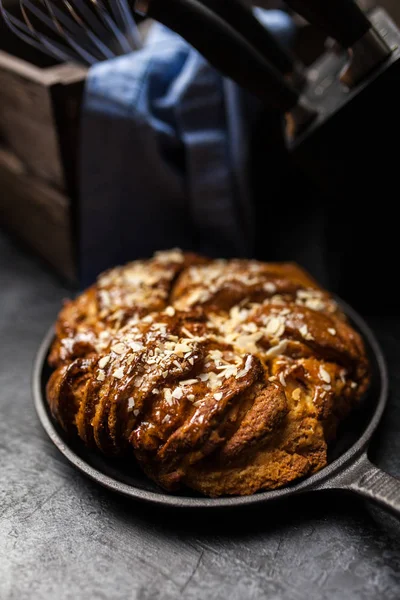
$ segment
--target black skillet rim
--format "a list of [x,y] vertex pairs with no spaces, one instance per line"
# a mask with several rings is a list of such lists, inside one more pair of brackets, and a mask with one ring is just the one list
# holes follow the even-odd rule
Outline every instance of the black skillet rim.
[[40,346],[34,363],[32,385],[35,408],[40,421],[48,436],[65,458],[84,474],[104,487],[115,492],[130,498],[155,505],[179,508],[208,508],[239,507],[260,505],[266,502],[288,497],[297,493],[321,489],[325,481],[344,469],[365,449],[379,423],[385,408],[388,394],[388,373],[384,355],[374,334],[361,316],[341,299],[337,299],[341,307],[368,343],[376,363],[381,381],[380,391],[376,403],[375,411],[364,433],[350,448],[320,471],[308,478],[290,486],[279,489],[255,494],[250,496],[216,498],[175,496],[161,491],[157,493],[137,488],[109,476],[87,463],[71,449],[58,432],[50,416],[42,387],[42,372],[45,366],[50,345],[54,336],[54,327],[49,330]]

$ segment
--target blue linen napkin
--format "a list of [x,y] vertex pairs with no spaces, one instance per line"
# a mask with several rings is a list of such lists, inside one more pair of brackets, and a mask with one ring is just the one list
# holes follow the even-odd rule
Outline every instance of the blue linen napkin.
[[[94,65],[89,71],[84,96],[81,132],[79,226],[81,278],[82,286],[91,283],[98,273],[111,266],[151,254],[156,250],[175,247],[201,252],[211,256],[252,256],[254,240],[253,214],[246,171],[248,152],[249,128],[261,107],[259,102],[211,67],[206,60],[183,39],[157,22],[151,30],[142,49],[131,54]],[[256,14],[285,45],[290,44],[295,31],[293,20],[284,12],[256,9]]]

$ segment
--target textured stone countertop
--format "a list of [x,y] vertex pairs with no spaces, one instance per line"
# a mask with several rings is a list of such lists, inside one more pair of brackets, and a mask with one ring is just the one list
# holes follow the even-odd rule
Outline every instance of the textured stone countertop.
[[[47,438],[34,411],[30,387],[32,363],[41,339],[57,315],[61,299],[70,293],[40,263],[0,233],[0,600],[134,599],[143,600],[197,599],[240,600],[272,599],[277,600],[387,600],[400,598],[400,522],[358,498],[333,493],[306,496],[274,507],[237,513],[225,512],[214,516],[164,511],[129,501],[100,488],[72,468]],[[377,334],[387,358],[391,375],[391,392],[388,409],[376,438],[371,458],[394,475],[400,476],[400,318],[366,318]]]

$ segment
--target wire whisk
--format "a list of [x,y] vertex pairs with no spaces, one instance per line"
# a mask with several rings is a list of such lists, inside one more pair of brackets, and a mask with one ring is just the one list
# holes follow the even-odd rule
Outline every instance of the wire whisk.
[[4,5],[4,0],[0,0],[0,13],[8,27],[21,39],[35,48],[62,62],[67,61],[76,62],[90,66],[95,63],[128,53],[141,47],[142,43],[139,30],[127,0],[19,0],[13,9]]

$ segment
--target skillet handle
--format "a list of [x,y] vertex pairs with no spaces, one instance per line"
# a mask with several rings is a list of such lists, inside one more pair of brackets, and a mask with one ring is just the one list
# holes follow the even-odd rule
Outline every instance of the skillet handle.
[[330,481],[325,484],[325,489],[339,489],[354,492],[378,504],[385,509],[393,513],[395,516],[400,517],[400,480],[388,474],[371,463],[367,457],[367,453],[363,453],[353,464],[350,468],[339,474]]

